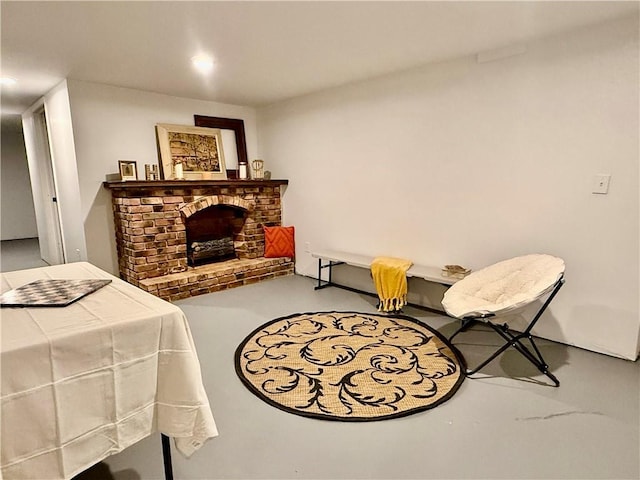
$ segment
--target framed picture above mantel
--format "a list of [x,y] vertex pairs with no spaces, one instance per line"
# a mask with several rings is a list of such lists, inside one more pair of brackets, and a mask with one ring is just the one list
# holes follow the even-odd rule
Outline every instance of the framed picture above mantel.
[[[242,119],[206,116],[202,115],[194,115],[194,124],[198,127],[214,128],[221,130],[225,145],[225,151],[227,154],[227,168],[229,169],[227,173],[229,178],[236,178],[238,166],[241,164],[248,164],[248,160],[244,122]],[[229,143],[235,142],[235,149]]]
[[137,173],[137,161],[122,160],[118,160],[119,167],[120,179],[123,181],[133,181],[138,180]]
[[161,177],[166,180],[227,180],[227,175],[220,129],[167,124],[157,124],[156,128],[158,145],[160,153],[160,163]]

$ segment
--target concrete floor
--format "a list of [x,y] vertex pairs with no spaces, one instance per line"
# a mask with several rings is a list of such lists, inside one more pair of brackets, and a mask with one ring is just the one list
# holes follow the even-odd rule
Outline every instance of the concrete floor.
[[[375,312],[374,298],[334,288],[314,292],[314,280],[305,277],[291,276],[177,302],[189,320],[200,361],[204,382],[221,436],[210,440],[188,460],[173,450],[175,479],[504,479],[640,479],[640,364],[542,340],[541,350],[562,385],[558,388],[548,386],[548,380],[515,351],[507,351],[473,379],[467,379],[453,398],[437,408],[403,418],[367,423],[330,422],[297,416],[271,407],[250,393],[236,377],[233,359],[235,348],[253,329],[272,319],[292,313],[329,310]],[[106,460],[116,480],[163,479],[160,439],[156,434]],[[494,333],[480,329],[459,336],[455,341],[471,365],[498,343]],[[404,313],[425,322],[447,335],[453,332],[458,323],[449,318],[408,307]]]
[[38,267],[49,265],[40,258],[38,238],[29,238],[27,239],[21,239],[4,241],[0,242],[0,271],[5,272]]

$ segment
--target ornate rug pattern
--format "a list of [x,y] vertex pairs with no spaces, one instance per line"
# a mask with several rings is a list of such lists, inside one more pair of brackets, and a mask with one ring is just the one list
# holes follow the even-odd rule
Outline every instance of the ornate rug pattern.
[[450,343],[438,332],[408,316],[371,314],[351,312],[321,312],[296,314],[271,321],[252,332],[238,347],[235,354],[236,372],[247,388],[261,399],[278,408],[299,415],[330,420],[353,421],[368,421],[388,419],[415,413],[437,406],[452,397],[464,379],[463,358]]

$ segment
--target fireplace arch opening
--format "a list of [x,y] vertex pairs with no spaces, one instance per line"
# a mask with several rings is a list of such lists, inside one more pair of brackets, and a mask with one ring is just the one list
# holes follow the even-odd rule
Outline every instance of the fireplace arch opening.
[[210,263],[220,262],[239,257],[235,247],[238,241],[238,237],[241,233],[248,214],[247,210],[240,207],[228,205],[213,205],[196,212],[185,219],[185,226],[187,241],[187,258],[189,266],[197,266]]

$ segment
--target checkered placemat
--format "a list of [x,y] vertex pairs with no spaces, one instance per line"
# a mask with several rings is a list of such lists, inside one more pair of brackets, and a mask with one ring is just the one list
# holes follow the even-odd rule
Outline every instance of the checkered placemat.
[[101,288],[111,282],[111,280],[73,280],[51,279],[45,279],[32,282],[4,293],[0,297],[0,307],[64,307]]

